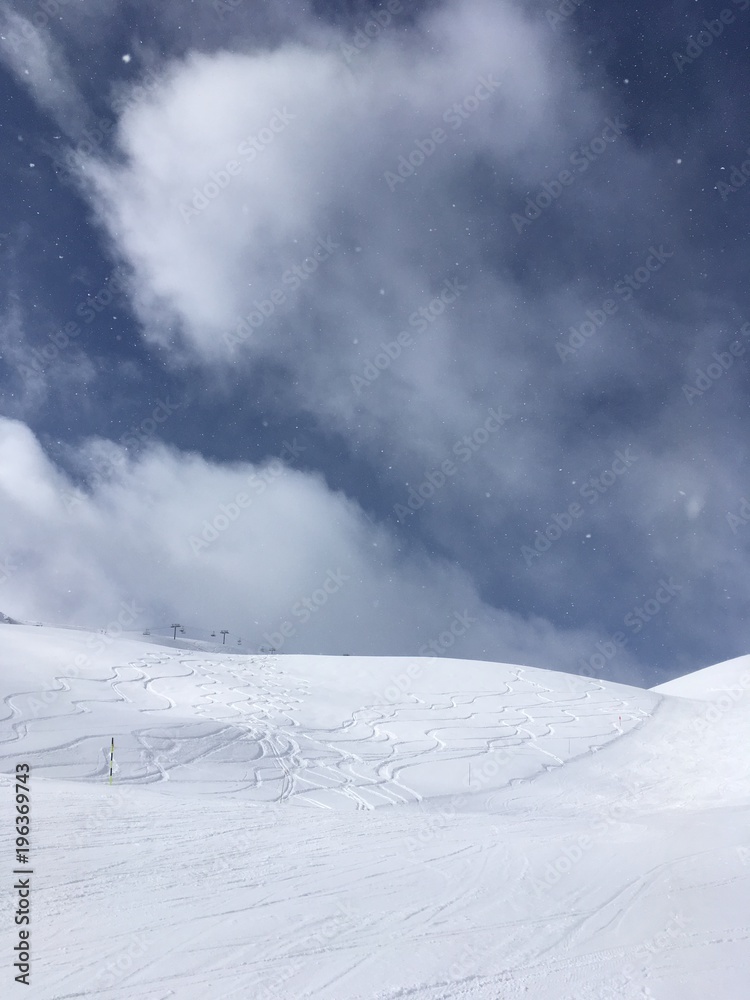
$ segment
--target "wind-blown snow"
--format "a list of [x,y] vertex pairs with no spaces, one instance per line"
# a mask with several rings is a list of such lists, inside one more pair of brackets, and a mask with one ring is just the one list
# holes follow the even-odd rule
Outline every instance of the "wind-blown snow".
[[[650,691],[526,667],[458,660],[220,654],[166,647],[86,632],[16,625],[0,628],[0,673],[5,708],[0,733],[3,829],[10,835],[11,775],[19,761],[32,766],[32,992],[34,998],[326,1000],[472,1000],[635,997],[740,999],[750,978],[748,722],[749,657],[708,669]],[[116,739],[114,782],[108,785],[110,737]],[[7,895],[1,926],[14,931]]]

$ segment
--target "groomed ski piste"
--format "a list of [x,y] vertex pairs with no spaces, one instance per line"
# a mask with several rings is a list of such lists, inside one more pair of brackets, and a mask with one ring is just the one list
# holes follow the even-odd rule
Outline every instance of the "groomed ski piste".
[[[4,862],[2,995],[55,1000],[476,1000],[745,999],[750,981],[750,657],[743,657],[649,690],[530,667],[448,659],[218,654],[67,629],[1,624],[0,812]],[[30,988],[14,982],[15,926],[13,784],[18,763],[30,765]],[[111,739],[115,744],[112,784],[109,780]]]

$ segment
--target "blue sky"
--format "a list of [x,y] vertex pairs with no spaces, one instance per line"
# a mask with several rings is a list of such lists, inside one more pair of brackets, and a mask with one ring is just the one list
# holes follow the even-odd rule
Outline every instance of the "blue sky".
[[134,604],[134,631],[176,620],[206,631],[225,627],[251,649],[275,639],[282,651],[457,655],[556,667],[649,684],[747,651],[749,503],[746,453],[750,306],[745,276],[750,150],[747,44],[750,2],[677,3],[664,10],[596,3],[270,3],[141,5],[107,0],[0,5],[1,211],[0,610],[17,617],[105,626]]

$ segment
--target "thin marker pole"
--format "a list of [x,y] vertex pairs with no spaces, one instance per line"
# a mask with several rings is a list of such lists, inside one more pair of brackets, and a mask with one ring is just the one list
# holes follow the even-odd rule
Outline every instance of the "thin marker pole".
[[113,770],[114,748],[114,736],[111,740],[110,759],[109,782],[110,786],[112,783]]

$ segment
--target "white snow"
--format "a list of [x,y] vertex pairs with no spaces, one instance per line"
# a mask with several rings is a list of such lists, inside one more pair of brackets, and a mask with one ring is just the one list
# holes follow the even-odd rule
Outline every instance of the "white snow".
[[750,657],[743,656],[692,673],[654,687],[652,690],[660,693],[707,701],[718,701],[727,696],[733,701],[737,701],[750,687]]
[[[0,685],[4,702],[0,727],[0,830],[6,888],[12,875],[12,778],[17,762],[31,764],[32,997],[120,1000],[275,1000],[602,1000],[628,998],[741,1000],[750,981],[750,801],[747,745],[750,656],[647,691],[547,670],[460,660],[223,654],[48,627],[0,625]],[[0,898],[4,995],[17,990],[9,957],[17,938],[10,890]],[[115,739],[115,780],[108,784],[110,737]]]

